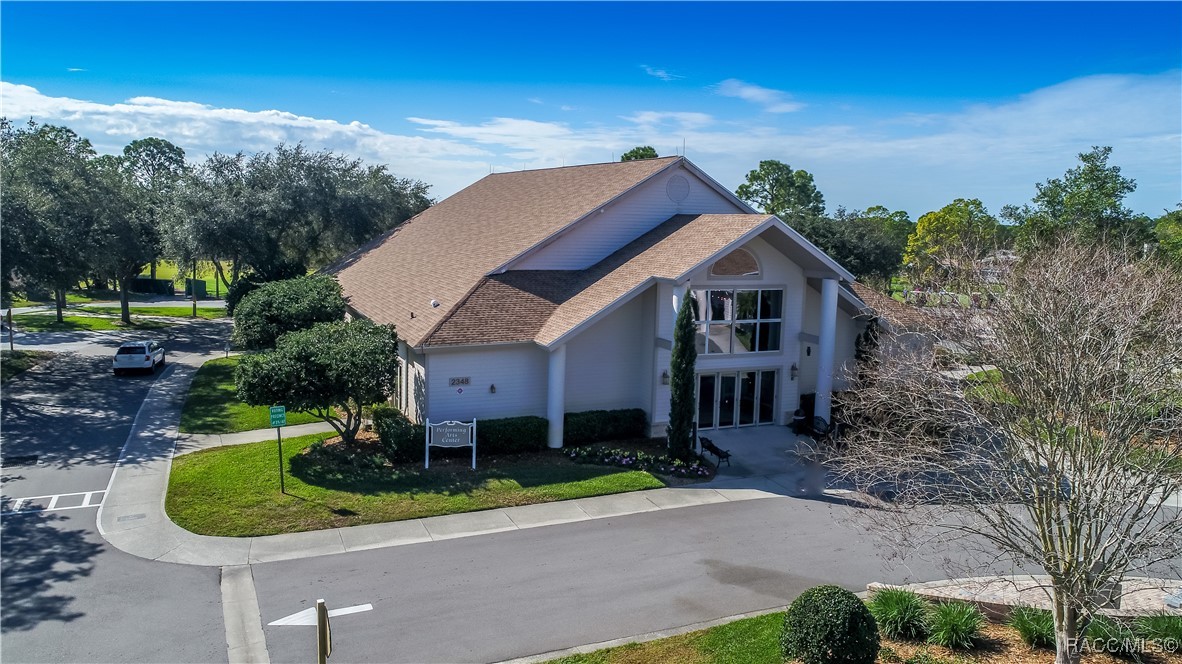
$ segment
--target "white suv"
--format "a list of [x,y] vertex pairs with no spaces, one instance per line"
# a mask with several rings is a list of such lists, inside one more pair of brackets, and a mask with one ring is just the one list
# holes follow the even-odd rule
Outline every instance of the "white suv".
[[164,368],[166,360],[165,351],[158,342],[144,341],[126,342],[120,346],[112,360],[113,374],[119,375],[129,371],[143,371],[154,372],[157,367]]

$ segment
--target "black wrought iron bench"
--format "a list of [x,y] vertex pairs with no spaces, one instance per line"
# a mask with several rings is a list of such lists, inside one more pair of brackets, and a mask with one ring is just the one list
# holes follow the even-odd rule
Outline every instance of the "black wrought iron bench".
[[723,450],[718,447],[708,438],[704,437],[700,437],[701,446],[704,451],[717,457],[719,466],[723,460],[730,466],[730,460],[731,454],[729,450]]

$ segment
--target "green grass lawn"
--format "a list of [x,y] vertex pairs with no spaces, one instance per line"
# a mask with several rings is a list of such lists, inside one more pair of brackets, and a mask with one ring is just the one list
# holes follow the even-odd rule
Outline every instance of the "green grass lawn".
[[[192,318],[192,308],[188,306],[184,307],[149,306],[132,306],[131,310],[132,316],[152,316],[178,318]],[[202,307],[200,301],[197,310],[198,318],[209,319],[223,318],[227,315],[224,306]],[[80,306],[71,308],[78,311],[108,315],[118,315],[119,307]]]
[[[185,279],[191,277],[191,266],[187,266],[182,273],[178,275],[178,266],[173,261],[159,261],[157,264],[156,279],[173,279],[178,292],[183,292],[185,287]],[[225,294],[225,286],[218,282],[212,261],[199,261],[197,268],[197,278],[206,281],[207,297],[213,297]],[[150,276],[150,266],[145,266],[140,276]],[[228,262],[223,268],[229,269]]]
[[171,327],[172,323],[162,321],[143,319],[134,319],[130,325],[123,324],[117,316],[104,317],[90,316],[63,316],[62,322],[58,322],[54,313],[46,314],[18,314],[13,316],[15,327],[18,335],[23,332],[93,331],[136,330],[151,330]]
[[638,664],[642,663],[715,664],[782,664],[778,640],[784,619],[782,611],[768,614],[739,620],[703,630],[643,643],[636,643],[553,660],[547,664]]
[[558,452],[478,460],[478,471],[472,471],[463,459],[439,459],[429,471],[415,464],[318,480],[292,473],[292,459],[306,447],[333,434],[320,434],[284,440],[286,495],[279,492],[276,441],[216,448],[177,457],[173,463],[166,503],[167,514],[181,527],[202,535],[253,536],[377,523],[618,493],[666,486],[660,479],[646,472],[572,463]]
[[[270,424],[269,408],[265,406],[252,407],[237,399],[234,378],[234,370],[240,360],[238,356],[207,361],[197,372],[191,385],[189,394],[181,414],[180,431],[186,433],[228,433],[268,428]],[[311,415],[288,411],[287,422],[291,425],[322,421]]]
[[[108,300],[113,299],[117,300],[119,296],[117,291],[102,291],[88,294],[83,292],[78,292],[70,291],[66,293],[66,305],[79,304],[85,304],[95,301]],[[51,294],[48,298],[32,300],[18,298],[13,300],[11,307],[49,306],[53,304],[53,299]]]
[[15,351],[3,350],[0,354],[0,382],[5,382],[25,371],[52,358],[54,354],[50,352],[19,350]]

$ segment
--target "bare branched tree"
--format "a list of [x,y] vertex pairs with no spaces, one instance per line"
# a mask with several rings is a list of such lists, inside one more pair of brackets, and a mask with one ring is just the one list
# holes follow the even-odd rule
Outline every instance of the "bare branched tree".
[[1129,575],[1161,571],[1177,579],[1182,548],[1182,515],[1171,501],[1182,489],[1182,278],[1177,271],[1106,248],[1063,243],[1019,263],[1001,286],[980,284],[998,295],[989,308],[949,306],[931,310],[929,339],[959,360],[962,372],[949,371],[946,353],[884,334],[874,359],[850,380],[853,387],[844,401],[844,433],[824,451],[836,473],[881,501],[874,525],[901,546],[914,545],[915,538],[941,531],[943,542],[985,544],[971,551],[1024,570],[1043,570],[1048,577],[1056,631],[1057,664],[1078,662],[1074,645],[1109,594]]

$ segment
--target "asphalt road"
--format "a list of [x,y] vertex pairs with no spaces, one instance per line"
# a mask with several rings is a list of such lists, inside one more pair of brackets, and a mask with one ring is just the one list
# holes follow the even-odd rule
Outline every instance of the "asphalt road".
[[[109,369],[113,349],[132,335],[58,334],[17,336],[18,347],[70,352],[5,384],[0,402],[3,464],[0,486],[3,545],[0,554],[0,642],[4,662],[225,662],[227,657],[220,599],[219,570],[151,562],[110,548],[96,531],[96,509],[137,412],[156,375],[114,378]],[[229,328],[227,323],[211,322],[154,331],[169,350],[168,362],[198,362],[199,355],[218,350]],[[22,501],[21,510],[49,506],[51,495],[59,495],[52,511],[11,513],[21,499],[44,497],[38,501]],[[82,507],[88,491],[90,507]]]
[[[666,629],[787,604],[804,589],[827,582],[863,591],[869,581],[903,582],[943,578],[938,564],[911,560],[912,569],[886,567],[873,541],[855,527],[844,527],[856,509],[828,502],[790,499],[766,499],[695,507],[387,549],[252,566],[264,625],[313,605],[318,598],[325,599],[330,609],[372,603],[373,611],[333,618],[334,662],[492,662]],[[314,651],[314,634],[309,626],[265,626],[271,662],[306,662]]]

